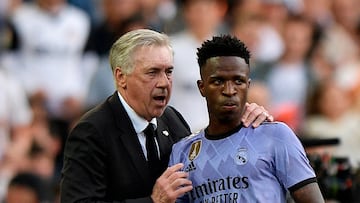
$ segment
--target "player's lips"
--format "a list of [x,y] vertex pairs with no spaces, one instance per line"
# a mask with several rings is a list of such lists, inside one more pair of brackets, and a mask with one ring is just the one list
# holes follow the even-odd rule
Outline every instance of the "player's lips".
[[231,106],[239,104],[235,101],[231,100],[230,100],[228,101],[223,102],[223,106]]
[[227,101],[223,102],[221,106],[226,109],[232,109],[237,107],[238,105],[238,103],[234,101],[230,100],[231,101]]

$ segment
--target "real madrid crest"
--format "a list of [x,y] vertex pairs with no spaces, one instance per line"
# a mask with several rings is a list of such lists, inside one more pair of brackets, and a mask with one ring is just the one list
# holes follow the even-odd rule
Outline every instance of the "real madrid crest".
[[240,147],[237,152],[234,158],[235,163],[238,165],[242,165],[246,164],[248,160],[247,153],[247,148],[243,147]]
[[189,153],[188,157],[190,161],[192,161],[199,155],[201,147],[202,142],[200,141],[202,140],[199,140],[197,141],[193,143],[192,143]]

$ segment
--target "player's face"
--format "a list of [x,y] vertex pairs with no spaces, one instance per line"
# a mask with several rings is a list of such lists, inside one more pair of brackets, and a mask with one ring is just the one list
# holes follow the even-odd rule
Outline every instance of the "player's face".
[[[172,83],[173,61],[173,56],[171,50],[165,46],[144,46],[135,51],[133,55],[135,64],[134,70],[129,74],[124,76],[120,79],[117,79],[118,85],[122,87],[123,91],[122,95],[127,102],[135,111],[139,115],[147,120],[151,120],[152,118],[161,116],[170,98]],[[116,73],[116,77],[119,77]]]
[[202,75],[202,80],[198,80],[198,86],[201,93],[206,99],[209,113],[210,122],[215,122],[237,125],[241,124],[241,117],[247,97],[247,94],[250,83],[249,74],[249,68],[244,59],[234,56],[223,56],[219,57],[209,58],[203,68]]

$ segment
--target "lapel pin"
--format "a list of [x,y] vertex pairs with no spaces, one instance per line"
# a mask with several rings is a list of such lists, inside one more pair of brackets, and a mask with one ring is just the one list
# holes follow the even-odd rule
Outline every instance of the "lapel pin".
[[162,134],[166,136],[169,136],[169,132],[165,130],[161,132],[163,133]]

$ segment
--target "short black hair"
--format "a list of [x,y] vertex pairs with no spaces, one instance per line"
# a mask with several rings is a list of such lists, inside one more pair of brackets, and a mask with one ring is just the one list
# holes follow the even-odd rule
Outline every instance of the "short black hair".
[[43,185],[43,181],[40,176],[36,175],[32,173],[26,172],[21,172],[17,174],[10,180],[9,187],[15,186],[19,186],[24,187],[34,192],[37,197],[38,200],[41,201],[43,199],[44,195],[45,186]]
[[199,63],[200,70],[204,64],[205,64],[207,59],[218,56],[237,56],[243,58],[248,65],[250,64],[250,52],[244,43],[237,38],[233,36],[228,34],[223,34],[225,35],[215,36],[213,38],[202,43],[201,47],[197,49],[198,65]]

